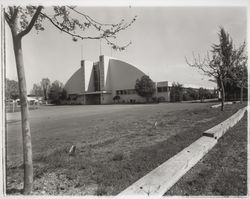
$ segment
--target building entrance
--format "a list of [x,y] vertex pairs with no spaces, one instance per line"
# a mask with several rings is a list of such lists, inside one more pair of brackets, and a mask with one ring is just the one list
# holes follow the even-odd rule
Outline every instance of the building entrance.
[[101,104],[101,101],[100,94],[87,94],[89,95],[85,95],[85,100],[87,101],[85,101],[87,105],[94,105]]

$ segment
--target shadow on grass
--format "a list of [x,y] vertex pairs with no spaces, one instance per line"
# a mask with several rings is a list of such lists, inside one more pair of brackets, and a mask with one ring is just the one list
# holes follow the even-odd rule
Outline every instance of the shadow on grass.
[[11,195],[18,195],[22,194],[23,190],[24,189],[20,189],[12,188],[11,189],[7,189],[6,192],[6,194]]

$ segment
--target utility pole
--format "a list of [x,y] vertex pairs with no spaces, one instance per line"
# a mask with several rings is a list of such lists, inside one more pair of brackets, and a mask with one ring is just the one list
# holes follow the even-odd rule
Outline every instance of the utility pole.
[[83,44],[81,44],[81,60],[83,60]]
[[102,42],[100,38],[100,55],[102,55]]

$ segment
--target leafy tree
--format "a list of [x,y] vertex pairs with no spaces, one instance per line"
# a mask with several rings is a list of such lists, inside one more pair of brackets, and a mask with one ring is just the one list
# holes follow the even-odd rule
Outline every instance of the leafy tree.
[[183,85],[178,83],[177,81],[177,83],[173,82],[170,92],[170,101],[173,102],[177,102],[182,101],[183,93]]
[[[4,9],[4,17],[11,31],[13,42],[13,46],[15,57],[18,77],[21,108],[22,124],[23,146],[24,172],[24,185],[23,194],[30,194],[32,189],[33,181],[32,149],[28,107],[26,81],[24,70],[22,43],[22,38],[30,32],[33,27],[38,31],[43,31],[44,29],[42,23],[45,19],[53,24],[56,28],[72,37],[74,42],[78,39],[102,39],[106,40],[108,45],[110,45],[117,50],[124,50],[131,42],[128,44],[123,46],[119,46],[112,42],[111,40],[116,38],[117,34],[126,29],[133,24],[137,17],[134,17],[131,22],[127,23],[123,20],[116,24],[107,24],[98,22],[89,16],[81,12],[74,6],[60,6],[62,7],[55,6],[51,15],[47,15],[43,6],[28,6],[24,7],[18,6],[10,6]],[[91,35],[81,34],[86,32],[86,30],[91,28],[95,29],[99,33],[95,35]],[[71,15],[72,11],[75,15]],[[73,16],[78,15],[78,18]]]
[[33,84],[33,89],[31,90],[31,94],[35,95],[37,97],[43,96],[43,92],[44,93],[42,89],[41,85],[37,84]]
[[49,78],[43,78],[41,82],[42,91],[43,91],[44,100],[47,100],[48,96],[48,92],[50,87],[50,82]]
[[199,97],[197,90],[193,88],[188,88],[190,89],[188,93],[189,93],[190,98],[193,100],[197,100]]
[[149,76],[145,75],[143,76],[139,79],[136,80],[135,89],[139,96],[140,95],[141,97],[145,97],[148,103],[150,96],[151,98],[155,91],[155,83],[151,80]]
[[242,104],[244,95],[243,91],[248,89],[248,75],[247,64],[247,60],[248,60],[246,55],[242,57],[242,59],[237,62],[236,65],[233,70],[233,75],[232,77],[235,83],[240,89],[240,100]]
[[12,99],[16,100],[19,96],[18,83],[18,82],[14,80],[10,80],[7,78],[6,77],[6,82],[5,95],[6,99]]
[[211,51],[212,55],[211,59],[209,54],[208,52],[206,58],[202,59],[201,60],[199,54],[197,58],[194,54],[193,57],[193,63],[189,63],[187,59],[186,60],[187,64],[192,67],[198,68],[200,70],[206,75],[211,76],[209,77],[214,77],[217,82],[218,88],[221,94],[221,111],[225,110],[224,109],[225,93],[225,84],[234,80],[229,76],[234,76],[232,73],[234,72],[233,68],[235,67],[237,63],[238,63],[243,59],[244,55],[245,45],[246,47],[245,41],[237,50],[233,45],[233,41],[228,33],[227,34],[223,27],[220,27],[219,36],[219,44],[216,44],[212,45],[212,49]]
[[49,90],[48,95],[49,98],[52,104],[60,104],[60,100],[63,98],[65,98],[65,91],[63,91],[63,84],[57,80],[53,82]]
[[206,97],[205,98],[206,92],[206,90],[205,89],[201,87],[201,89],[200,87],[198,91],[199,95],[199,99],[202,103]]
[[119,104],[120,98],[120,97],[121,96],[117,95],[113,97],[114,103],[116,100]]
[[67,91],[63,88],[61,93],[60,96],[61,101],[62,100],[66,100],[68,96],[67,93]]
[[196,90],[197,89],[191,88],[185,88],[183,94],[183,101],[193,100],[197,100],[199,98],[198,93]]

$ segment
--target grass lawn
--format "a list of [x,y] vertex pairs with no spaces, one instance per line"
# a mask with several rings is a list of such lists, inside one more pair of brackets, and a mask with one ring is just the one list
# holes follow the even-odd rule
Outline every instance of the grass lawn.
[[245,115],[241,121],[237,125],[231,129],[221,138],[216,146],[196,165],[179,181],[165,194],[167,195],[212,195],[219,196],[217,195],[229,196],[227,195],[236,196],[240,196],[247,195],[247,115]]
[[[96,113],[87,117],[83,117],[76,112],[74,116],[69,121],[69,116],[65,115],[56,117],[53,121],[47,120],[47,116],[41,119],[31,119],[31,125],[34,133],[32,137],[34,156],[34,189],[33,194],[46,194],[83,195],[87,194],[94,195],[113,195],[117,194],[150,171],[170,158],[199,138],[203,132],[226,119],[244,105],[238,104],[225,106],[225,111],[221,113],[220,109],[210,109],[211,104],[165,104],[146,106],[135,106],[127,110],[124,109],[113,112],[105,110],[104,115],[96,115]],[[7,156],[7,193],[13,194],[18,193],[22,186],[22,164],[18,161],[19,154],[15,147],[11,147]],[[17,127],[15,123],[10,123],[9,128],[10,134],[9,138],[11,146],[15,146],[15,130]],[[69,156],[68,152],[72,144],[76,145],[76,154],[73,156]],[[37,114],[34,110],[32,114]],[[101,108],[106,106],[98,106]],[[81,112],[80,107],[78,112]]]

